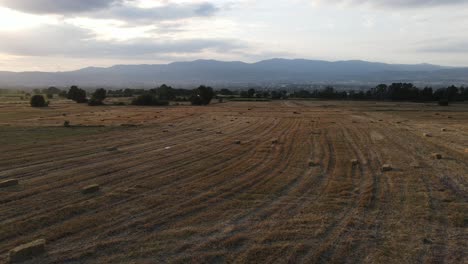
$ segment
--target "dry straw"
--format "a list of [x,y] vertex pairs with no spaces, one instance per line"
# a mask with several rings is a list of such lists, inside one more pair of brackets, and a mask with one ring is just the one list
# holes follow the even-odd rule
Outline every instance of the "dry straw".
[[22,262],[44,253],[45,252],[45,248],[46,242],[44,239],[40,239],[35,241],[15,247],[14,249],[10,250],[9,255],[9,259],[10,263],[15,262]]

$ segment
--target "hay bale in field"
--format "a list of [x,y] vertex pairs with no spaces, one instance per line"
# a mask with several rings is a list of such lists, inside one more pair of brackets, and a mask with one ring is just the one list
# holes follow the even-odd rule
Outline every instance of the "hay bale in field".
[[168,130],[164,130],[161,132],[165,133],[170,132]]
[[434,159],[438,159],[438,160],[442,159],[442,154],[438,153],[434,153],[430,156]]
[[389,164],[384,164],[382,167],[382,172],[392,171],[393,169],[391,165]]
[[40,239],[29,243],[21,245],[17,247],[16,247],[9,252],[9,262],[11,263],[18,262],[22,262],[32,258],[41,254],[45,253],[45,248],[46,242],[44,239]]
[[70,121],[64,121],[63,126],[66,127],[70,127]]
[[448,130],[446,128],[442,128],[441,131],[442,132],[446,132]]
[[428,133],[423,133],[423,136],[426,137],[432,137],[432,134]]
[[357,159],[351,159],[351,163],[353,166],[357,166],[359,164],[359,160]]
[[197,131],[202,131],[202,129],[201,128],[197,128],[196,132]]
[[295,111],[294,110],[293,114],[301,114],[299,112]]
[[89,185],[83,188],[82,189],[82,193],[84,194],[88,194],[98,192],[100,190],[100,186],[97,184],[91,184],[93,185]]
[[0,188],[3,188],[15,186],[19,184],[19,181],[16,179],[9,179],[1,181],[0,182]]
[[276,139],[272,139],[271,143],[274,144],[278,144],[279,142],[279,140],[275,138]]
[[239,145],[241,144],[241,141],[239,140],[237,140],[233,142],[236,144]]

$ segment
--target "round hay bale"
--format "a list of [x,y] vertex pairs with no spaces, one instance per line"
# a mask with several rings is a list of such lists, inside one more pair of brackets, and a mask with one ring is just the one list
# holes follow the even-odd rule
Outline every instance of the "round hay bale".
[[0,188],[5,188],[9,187],[16,186],[20,183],[19,182],[17,179],[8,179],[6,180],[0,181]]
[[18,246],[9,251],[9,261],[10,263],[19,262],[23,262],[41,254],[45,253],[45,248],[46,242],[44,239],[40,239],[29,243]]
[[89,194],[97,192],[100,190],[100,186],[97,184],[94,184],[86,186],[81,190],[83,194]]
[[382,172],[386,172],[391,171],[393,170],[392,166],[389,164],[386,164],[382,165],[382,169],[381,167]]
[[241,144],[241,141],[239,140],[237,140],[233,142],[236,144],[239,145]]
[[426,137],[432,137],[432,134],[428,133],[423,133],[423,136]]
[[442,157],[442,154],[438,153],[434,153],[430,156],[434,159],[435,159],[439,160],[442,159],[443,155]]
[[442,128],[441,131],[442,132],[446,132],[448,130],[446,128]]

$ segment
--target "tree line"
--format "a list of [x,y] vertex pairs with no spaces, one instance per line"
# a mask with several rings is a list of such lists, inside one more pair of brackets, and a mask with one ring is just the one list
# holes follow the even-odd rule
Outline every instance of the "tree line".
[[160,106],[169,105],[169,101],[190,101],[192,105],[208,105],[215,95],[213,88],[202,85],[197,88],[192,90],[182,89],[175,89],[170,86],[164,84],[159,87],[150,90],[138,89],[129,89],[112,91],[101,88],[96,89],[89,98],[86,90],[82,89],[75,85],[70,87],[68,91],[61,90],[54,87],[50,87],[42,90],[36,89],[32,92],[36,93],[31,99],[31,106],[36,107],[43,107],[48,106],[48,103],[41,94],[45,94],[50,99],[55,94],[82,104],[86,103],[91,106],[103,105],[104,100],[108,97],[133,97],[132,105]]
[[442,104],[450,102],[463,101],[468,101],[468,88],[462,87],[451,86],[444,88],[434,89],[430,87],[419,88],[411,83],[392,83],[391,85],[381,84],[366,91],[357,91],[353,90],[345,91],[339,91],[330,86],[324,88],[324,89],[309,91],[305,90],[294,91],[289,97],[296,98],[309,98],[349,100],[370,100],[393,101],[401,101],[424,102],[437,101]]
[[[253,98],[266,98],[275,100],[292,98],[305,99],[310,98],[336,100],[365,100],[388,101],[402,101],[423,102],[438,101],[440,105],[447,105],[451,102],[462,101],[468,101],[468,88],[464,87],[448,86],[450,87],[434,89],[430,87],[419,88],[411,83],[393,83],[390,85],[380,84],[373,88],[366,90],[337,90],[332,86],[328,86],[322,89],[308,90],[304,89],[288,92],[285,90],[264,90],[258,91],[252,88],[245,90],[240,90],[234,91],[224,88],[215,92],[211,87],[202,85],[195,89],[177,89],[164,84],[156,88],[148,90],[140,89],[132,89],[106,90],[102,88],[95,90],[89,97],[87,92],[77,86],[71,86],[68,91],[63,90],[53,87],[41,90],[36,89],[33,93],[39,93],[46,94],[48,98],[52,98],[54,94],[64,97],[79,103],[87,103],[92,106],[98,105],[102,105],[104,100],[108,97],[133,97],[132,105],[145,105],[160,106],[169,105],[169,101],[189,101],[193,105],[208,105],[216,97],[220,99],[232,97]],[[35,95],[31,100],[31,105],[44,106],[48,105],[46,101],[37,97],[43,95]]]

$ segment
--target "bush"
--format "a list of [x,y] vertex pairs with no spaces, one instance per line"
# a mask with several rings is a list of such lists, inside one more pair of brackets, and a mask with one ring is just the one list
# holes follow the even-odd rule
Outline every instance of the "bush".
[[206,105],[210,104],[211,101],[214,96],[214,92],[212,88],[204,86],[201,86],[194,90],[193,91],[192,95],[190,98],[192,105]]
[[78,103],[85,103],[88,101],[86,97],[86,91],[77,87],[78,86],[72,86],[69,91],[67,95],[67,98],[72,100]]
[[442,99],[438,101],[438,105],[441,106],[449,106],[449,101],[445,99]]
[[105,89],[101,88],[99,89],[98,89],[93,93],[91,98],[88,102],[88,105],[91,106],[99,106],[105,104],[102,102],[106,99],[107,95],[107,91]]
[[47,103],[42,95],[33,95],[30,102],[32,107],[47,107],[48,105],[48,101]]
[[103,102],[100,100],[94,99],[96,98],[92,98],[88,101],[88,105],[91,106],[98,106],[103,105]]
[[106,99],[107,95],[107,91],[105,89],[101,88],[99,89],[98,89],[93,93],[92,98],[96,100],[103,101]]
[[150,94],[143,94],[133,99],[132,103],[133,105],[146,106],[165,106],[169,105],[169,102],[168,101],[160,100],[155,96]]

